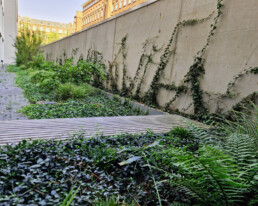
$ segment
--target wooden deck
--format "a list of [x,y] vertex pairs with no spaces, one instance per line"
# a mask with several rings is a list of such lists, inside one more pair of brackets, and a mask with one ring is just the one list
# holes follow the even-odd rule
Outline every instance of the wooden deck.
[[170,131],[173,127],[186,125],[185,121],[186,119],[180,116],[174,115],[155,115],[151,116],[144,116],[122,117],[103,117],[85,118],[67,119],[27,120],[0,121],[0,145],[10,144],[13,143],[17,143],[25,139],[29,140],[42,139],[65,139],[69,138],[73,134],[77,133],[80,131],[84,131],[86,137],[90,137],[97,134],[112,135],[123,133],[129,133],[134,134],[147,132],[145,131],[150,130],[156,133],[162,133]]

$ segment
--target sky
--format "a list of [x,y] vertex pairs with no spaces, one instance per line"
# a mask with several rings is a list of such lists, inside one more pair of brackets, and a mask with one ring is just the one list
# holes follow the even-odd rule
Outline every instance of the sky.
[[73,22],[74,17],[76,13],[76,11],[81,11],[82,9],[81,5],[87,1],[85,0],[18,0],[19,8],[19,15],[21,16],[25,16],[30,17],[36,19],[45,20],[63,23]]

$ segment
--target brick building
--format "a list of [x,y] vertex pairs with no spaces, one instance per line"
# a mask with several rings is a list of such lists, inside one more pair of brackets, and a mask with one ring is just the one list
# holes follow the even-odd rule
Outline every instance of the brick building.
[[72,23],[67,24],[49,21],[34,19],[27,17],[20,17],[19,15],[18,22],[18,30],[23,27],[26,26],[31,30],[33,31],[37,31],[46,32],[46,34],[52,33],[56,33],[57,34],[62,38],[75,32],[75,30]]
[[147,1],[148,0],[87,0],[82,6],[83,9],[82,14],[77,12],[77,14],[75,17],[77,23],[79,21],[76,19],[82,18],[82,19],[81,23],[77,24],[77,27],[76,31],[77,31],[81,30],[77,28],[84,29],[111,17],[121,13],[135,6]]

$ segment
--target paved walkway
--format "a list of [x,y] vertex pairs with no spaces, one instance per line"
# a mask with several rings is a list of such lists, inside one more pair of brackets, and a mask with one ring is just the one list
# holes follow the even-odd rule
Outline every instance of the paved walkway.
[[186,126],[185,118],[177,115],[154,115],[152,116],[116,117],[100,117],[86,118],[64,119],[38,120],[24,120],[4,121],[0,122],[0,145],[11,143],[16,143],[21,141],[24,139],[30,140],[29,139],[35,140],[38,139],[65,139],[70,138],[72,134],[76,134],[79,131],[85,131],[85,137],[90,137],[97,134],[109,135],[113,135],[121,133],[125,133],[134,134],[145,133],[148,129],[156,133],[164,133],[170,131],[173,127],[182,126]]
[[27,119],[26,117],[21,114],[17,112],[22,106],[29,104],[27,100],[24,98],[22,89],[19,88],[15,86],[15,74],[13,73],[6,72],[5,69],[0,67],[0,121],[3,120],[20,120]]

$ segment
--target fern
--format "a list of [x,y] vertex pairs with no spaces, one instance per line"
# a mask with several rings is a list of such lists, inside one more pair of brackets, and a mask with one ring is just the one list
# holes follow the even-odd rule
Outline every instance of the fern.
[[211,130],[204,129],[199,127],[193,123],[191,122],[187,122],[188,125],[188,129],[193,136],[197,139],[200,145],[208,145],[213,146],[222,144],[221,143],[221,138],[211,133]]
[[241,178],[237,176],[238,172],[235,160],[223,151],[219,149],[208,146],[202,146],[195,154],[188,151],[173,147],[168,150],[156,154],[156,158],[168,166],[173,168],[176,167],[178,168],[177,172],[167,172],[163,170],[164,174],[168,177],[170,182],[181,191],[196,200],[202,205],[229,205],[238,201],[243,198],[243,193],[247,187]]
[[224,132],[225,134],[229,135],[233,133],[245,134],[255,139],[255,144],[257,148],[258,146],[258,108],[254,103],[251,109],[247,109],[243,112],[241,112],[233,111],[233,114],[235,121],[225,120],[227,119],[222,119],[222,121],[223,123],[218,124],[218,128]]

